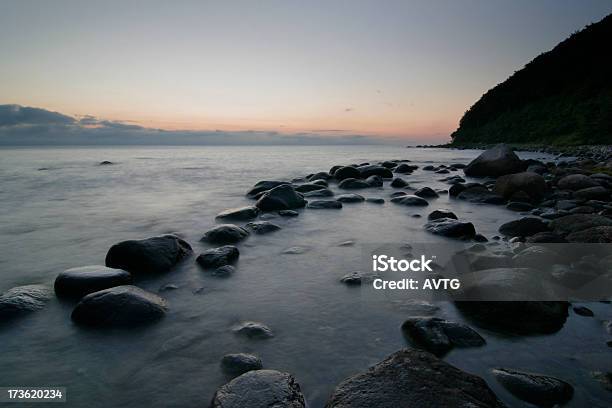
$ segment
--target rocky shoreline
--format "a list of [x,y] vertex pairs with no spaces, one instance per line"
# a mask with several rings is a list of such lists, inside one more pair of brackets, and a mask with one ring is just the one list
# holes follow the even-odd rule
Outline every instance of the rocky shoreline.
[[[519,215],[517,219],[499,226],[499,235],[485,236],[476,231],[474,224],[445,209],[434,209],[423,223],[423,229],[444,238],[474,243],[473,258],[480,271],[500,278],[497,284],[502,285],[504,277],[522,275],[534,256],[556,258],[542,243],[612,243],[612,175],[611,146],[561,152],[561,157],[572,156],[576,159],[545,162],[519,159],[509,146],[499,145],[487,150],[470,163],[442,163],[420,167],[404,159],[372,163],[340,165],[290,181],[278,180],[258,182],[246,195],[254,201],[253,205],[225,210],[216,216],[220,223],[204,233],[200,241],[212,247],[195,256],[193,246],[175,234],[117,243],[108,250],[104,264],[70,269],[59,274],[55,282],[55,296],[75,303],[72,318],[78,326],[119,327],[151,324],[164,317],[170,305],[160,296],[135,286],[138,278],[160,276],[183,262],[196,262],[203,271],[217,277],[229,277],[235,272],[240,254],[239,244],[253,236],[273,233],[282,227],[264,218],[269,212],[284,217],[298,217],[302,211],[347,211],[350,205],[381,205],[385,199],[367,196],[370,191],[391,190],[387,199],[393,206],[428,207],[433,199],[442,195],[478,205],[502,205]],[[482,378],[465,372],[443,361],[444,354],[454,347],[487,347],[484,338],[471,326],[436,318],[411,317],[403,323],[401,332],[413,348],[398,351],[366,371],[348,378],[337,386],[327,402],[327,408],[353,407],[456,406],[505,407]],[[210,407],[306,407],[306,400],[295,377],[291,374],[265,368],[265,363],[257,355],[237,352],[219,357],[221,369],[235,377],[215,393]],[[471,318],[476,326],[505,333],[526,334],[551,333],[561,329],[572,306],[576,313],[587,318],[594,314],[587,306],[560,301],[535,302],[456,302],[457,309]],[[566,381],[541,373],[522,372],[511,367],[491,367],[492,374],[500,384],[519,399],[540,406],[561,404],[571,399],[575,389]],[[42,285],[30,285],[11,289],[0,296],[0,318],[8,320],[43,308],[53,294]],[[276,335],[264,322],[244,321],[232,328],[235,335],[254,341],[264,341]],[[449,189],[415,188],[410,186],[410,175],[416,171],[429,172],[447,184]],[[612,257],[590,260],[593,273],[607,273]],[[371,277],[351,274],[342,278],[340,284],[360,285]],[[560,281],[575,279],[580,271],[569,268],[558,272]],[[479,179],[468,183],[467,177]]]

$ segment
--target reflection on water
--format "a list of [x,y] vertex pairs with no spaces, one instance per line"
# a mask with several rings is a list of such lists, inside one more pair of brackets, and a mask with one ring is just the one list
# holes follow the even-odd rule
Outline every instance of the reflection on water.
[[[260,355],[265,367],[289,371],[298,378],[311,407],[322,407],[331,390],[342,379],[361,370],[406,345],[399,328],[406,317],[437,312],[417,301],[366,301],[360,289],[339,284],[340,277],[361,267],[361,245],[394,242],[445,242],[443,238],[424,233],[426,217],[412,218],[413,213],[425,216],[436,207],[449,208],[461,218],[474,222],[477,231],[491,238],[501,223],[516,218],[517,214],[496,206],[478,206],[441,197],[425,208],[412,208],[388,204],[345,204],[341,211],[301,211],[300,217],[272,219],[283,229],[265,236],[253,235],[239,246],[242,254],[235,274],[227,279],[213,278],[197,267],[192,257],[170,273],[136,283],[153,293],[169,283],[179,288],[160,292],[170,303],[170,313],[157,324],[135,330],[87,330],[74,326],[69,318],[73,304],[54,300],[43,310],[0,328],[0,363],[5,385],[67,386],[68,406],[137,406],[160,407],[206,405],[218,386],[228,381],[218,364],[225,353],[250,352]],[[407,158],[416,164],[466,162],[477,155],[475,151],[426,150],[392,147],[230,147],[13,149],[0,151],[0,292],[21,284],[44,283],[51,285],[58,272],[71,267],[103,263],[107,249],[118,241],[175,232],[190,242],[197,253],[208,247],[198,240],[215,222],[214,216],[222,210],[252,203],[243,194],[257,181],[265,179],[289,179],[324,170],[335,164]],[[563,329],[552,336],[508,337],[478,329],[488,342],[484,348],[454,350],[445,358],[451,363],[484,377],[501,399],[516,407],[521,404],[496,384],[487,371],[494,367],[508,367],[558,376],[576,385],[576,395],[568,406],[605,406],[610,395],[590,377],[590,371],[605,371],[611,364],[601,320],[612,318],[608,304],[592,304],[597,319],[571,315]],[[241,320],[263,321],[277,334],[272,339],[257,341],[236,337],[229,328]],[[449,187],[436,179],[446,176],[418,170],[412,175],[402,176],[414,186]],[[452,305],[441,302],[438,314],[451,320],[464,321]],[[365,196],[389,198],[392,188],[365,190]],[[113,161],[114,165],[97,166],[103,160]],[[284,251],[297,246],[302,251]],[[351,240],[355,245],[340,245]]]

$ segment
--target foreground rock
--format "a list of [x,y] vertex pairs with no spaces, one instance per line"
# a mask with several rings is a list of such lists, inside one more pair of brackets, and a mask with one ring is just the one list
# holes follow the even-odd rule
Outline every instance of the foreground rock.
[[467,176],[476,177],[499,177],[507,174],[518,173],[524,170],[524,164],[512,150],[511,148],[503,144],[498,145],[489,149],[482,153],[465,167],[464,171]]
[[548,225],[540,219],[532,217],[525,217],[518,220],[511,221],[503,224],[499,227],[499,232],[510,237],[528,237],[537,233],[549,231]]
[[173,235],[165,235],[139,240],[130,240],[121,242],[112,246],[106,255],[105,264],[108,268],[122,269],[134,274],[154,274],[166,272],[192,253],[192,248],[187,242]]
[[248,197],[254,198],[263,192],[268,191],[272,189],[281,185],[288,185],[291,183],[284,181],[261,181],[256,183],[254,187],[246,193]]
[[221,224],[207,231],[201,239],[201,241],[205,241],[214,244],[233,244],[238,242],[248,237],[249,233],[248,231],[241,227],[239,227],[233,224]]
[[239,353],[235,354],[228,354],[224,355],[221,361],[221,365],[224,372],[234,376],[237,376],[253,370],[259,370],[263,368],[262,360],[255,355],[243,353]]
[[574,391],[573,387],[568,383],[562,380],[553,377],[507,369],[494,369],[492,372],[497,381],[504,386],[507,390],[520,399],[541,407],[552,407],[567,402],[572,398]]
[[235,208],[226,210],[220,213],[215,217],[219,219],[243,221],[255,219],[258,215],[260,211],[256,206],[244,206],[246,207]]
[[344,203],[353,203],[366,201],[364,197],[358,194],[342,194],[336,197],[336,201],[338,201]]
[[529,172],[521,172],[521,173],[505,175],[498,178],[495,183],[494,192],[502,196],[506,199],[510,199],[515,193],[523,192],[533,199],[538,199],[542,197],[546,190],[546,183],[543,177],[537,173]]
[[235,246],[229,245],[224,246],[207,250],[200,254],[196,259],[197,263],[204,268],[209,268],[214,269],[235,263],[239,257],[239,250]]
[[275,224],[268,221],[258,221],[256,222],[251,222],[246,224],[245,227],[256,234],[261,235],[270,233],[281,229],[281,227]]
[[294,209],[303,207],[307,204],[303,196],[294,190],[292,186],[288,185],[280,185],[262,194],[255,205],[262,211],[274,211]]
[[458,217],[452,212],[448,210],[442,209],[438,209],[431,212],[428,216],[428,220],[434,220],[444,218],[454,219],[458,219]]
[[473,238],[476,234],[475,228],[473,224],[469,222],[462,222],[452,218],[438,218],[425,223],[425,229],[429,232],[438,235],[454,238],[465,238],[469,239]]
[[342,202],[338,201],[322,200],[316,200],[308,203],[307,208],[312,209],[340,209],[343,207]]
[[485,344],[485,340],[475,331],[468,326],[433,317],[415,317],[405,321],[402,326],[402,330],[406,336],[410,338],[416,345],[436,355],[440,356],[448,352],[454,347],[477,347]]
[[272,330],[267,326],[261,323],[257,322],[247,321],[248,322],[243,322],[237,325],[233,328],[234,333],[250,338],[261,339],[270,338],[274,336]]
[[164,316],[167,309],[167,303],[163,298],[134,286],[126,285],[111,288],[89,294],[82,298],[73,311],[71,317],[76,323],[91,326],[131,326],[137,324],[141,324],[157,320]]
[[0,296],[0,320],[8,320],[43,308],[49,299],[51,294],[50,290],[46,287],[41,285],[27,285],[11,288]]
[[210,406],[212,408],[306,408],[305,400],[299,385],[291,374],[272,370],[254,370],[241,375],[218,389],[214,396]]
[[[489,190],[484,186],[480,185],[474,185],[476,186],[471,186],[464,189],[457,194],[457,198],[464,200],[474,203],[493,204],[497,205],[502,204],[505,202],[504,198],[494,193]],[[451,187],[459,188],[460,184],[457,184]]]
[[342,189],[362,189],[371,187],[370,184],[363,180],[352,178],[347,178],[343,180],[339,183],[338,187]]
[[67,270],[59,274],[56,279],[54,285],[55,294],[60,297],[80,298],[90,293],[117,286],[132,284],[132,277],[130,273],[121,269],[107,268],[109,267],[98,265],[88,266],[73,268]]
[[350,377],[339,384],[333,392],[327,403],[325,408],[368,408],[457,407],[500,408],[504,406],[481,378],[458,369],[427,352],[414,349],[403,349],[391,355],[365,372]]
[[426,200],[422,198],[415,195],[401,195],[391,199],[391,202],[402,205],[409,206],[428,206],[429,204]]

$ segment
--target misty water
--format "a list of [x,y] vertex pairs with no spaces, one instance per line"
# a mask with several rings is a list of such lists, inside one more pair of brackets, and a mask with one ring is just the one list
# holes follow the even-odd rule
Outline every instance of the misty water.
[[[236,273],[226,279],[211,276],[195,265],[195,255],[164,275],[135,281],[137,285],[167,298],[170,310],[160,322],[134,329],[83,329],[69,319],[74,303],[52,299],[44,309],[0,326],[0,386],[66,386],[69,407],[178,407],[207,406],[216,389],[229,380],[220,368],[220,359],[225,353],[250,352],[261,356],[265,367],[294,373],[311,407],[322,407],[334,387],[345,378],[363,370],[408,344],[399,329],[405,318],[425,313],[419,306],[406,301],[370,300],[360,288],[348,287],[338,281],[343,275],[364,268],[360,258],[363,245],[393,242],[446,242],[423,231],[426,215],[435,208],[449,208],[461,218],[473,222],[479,232],[490,238],[501,223],[520,217],[502,206],[472,204],[442,196],[423,208],[398,206],[387,201],[394,190],[385,183],[385,188],[360,191],[364,196],[386,198],[386,204],[345,204],[343,210],[300,210],[300,217],[270,219],[283,229],[265,236],[253,235],[238,246],[241,252]],[[259,180],[289,179],[328,169],[333,165],[408,158],[416,165],[466,163],[479,152],[380,146],[342,146],[334,147],[164,147],[0,149],[0,292],[21,284],[52,284],[57,274],[67,268],[103,263],[108,247],[120,241],[176,232],[192,245],[196,254],[209,247],[198,240],[215,222],[215,215],[224,209],[252,204],[244,193]],[[444,359],[466,371],[482,376],[508,406],[524,406],[497,384],[488,371],[496,366],[555,375],[575,385],[575,396],[567,407],[609,406],[610,394],[590,376],[592,371],[608,371],[612,361],[602,320],[612,319],[609,304],[590,304],[596,318],[585,318],[572,313],[559,333],[537,336],[508,336],[477,328],[488,343],[483,348],[454,349]],[[236,336],[230,328],[242,320],[262,321],[275,332],[273,339],[251,340]],[[404,177],[412,186],[449,187],[437,180],[446,176],[420,170]],[[463,323],[463,316],[450,304],[440,303],[436,315]],[[283,249],[301,247],[301,254],[283,254]],[[165,284],[177,285],[177,289],[160,291]],[[111,160],[115,165],[98,166],[102,160]],[[523,158],[544,156],[521,152]],[[339,244],[354,240],[352,247]]]

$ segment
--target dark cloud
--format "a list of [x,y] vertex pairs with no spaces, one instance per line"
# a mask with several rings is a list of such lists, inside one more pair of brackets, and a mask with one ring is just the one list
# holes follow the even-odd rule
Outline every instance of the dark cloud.
[[24,126],[35,125],[69,125],[75,123],[75,119],[71,117],[55,112],[50,111],[43,109],[28,107],[24,107],[13,104],[8,105],[0,105],[0,127]]

